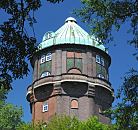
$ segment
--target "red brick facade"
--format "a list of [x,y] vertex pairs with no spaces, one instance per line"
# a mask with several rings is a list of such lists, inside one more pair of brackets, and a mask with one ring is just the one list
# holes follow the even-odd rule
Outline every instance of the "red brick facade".
[[[51,47],[39,52],[34,56],[32,60],[32,64],[34,69],[34,77],[33,84],[28,87],[27,99],[30,103],[32,107],[32,117],[35,122],[42,121],[47,122],[50,118],[56,114],[64,114],[72,116],[76,116],[82,120],[86,119],[90,116],[95,115],[99,117],[100,121],[106,123],[110,123],[110,118],[103,114],[102,112],[107,109],[111,107],[113,100],[113,90],[108,80],[108,69],[110,65],[111,60],[109,55],[105,52],[98,49],[94,47],[89,47],[78,45],[58,45],[60,46]],[[51,65],[51,70],[50,75],[44,77],[40,77],[40,73],[41,65],[41,56],[50,52],[52,54]],[[97,77],[97,74],[100,70],[97,70],[96,55],[102,56],[104,60],[104,66],[101,65],[101,72],[106,70],[105,75],[104,74],[105,79]],[[48,109],[43,113],[43,107],[44,103],[48,104]],[[34,95],[34,101],[29,99],[33,97],[30,95]],[[71,105],[73,100],[76,101]],[[77,106],[73,108],[72,105]],[[105,69],[102,70],[102,66]],[[71,58],[68,60],[66,59]]]

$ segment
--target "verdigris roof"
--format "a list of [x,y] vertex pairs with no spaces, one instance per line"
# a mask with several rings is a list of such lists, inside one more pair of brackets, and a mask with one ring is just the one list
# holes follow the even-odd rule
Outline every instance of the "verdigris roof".
[[38,47],[40,50],[54,45],[65,44],[72,44],[87,45],[95,47],[100,49],[104,51],[106,51],[105,47],[97,41],[95,37],[90,35],[78,25],[76,19],[75,19],[71,17],[70,17],[65,20],[65,24],[61,27],[55,32],[50,31],[45,33],[43,37],[43,39],[41,43],[40,43]]

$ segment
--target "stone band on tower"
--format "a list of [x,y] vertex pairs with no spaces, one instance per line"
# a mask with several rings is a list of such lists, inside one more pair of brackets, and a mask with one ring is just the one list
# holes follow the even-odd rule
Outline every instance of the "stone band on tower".
[[112,103],[114,99],[113,94],[113,89],[109,81],[109,76],[108,69],[111,63],[111,59],[103,45],[99,43],[97,39],[93,36],[91,36],[79,26],[74,18],[70,17],[66,19],[66,20],[64,25],[55,32],[50,31],[45,34],[42,41],[39,45],[38,50],[33,56],[31,62],[33,68],[34,74],[33,82],[28,88],[27,95],[27,99],[30,103],[31,113],[32,111],[32,117],[34,122],[41,121],[47,122],[50,118],[56,114],[64,114],[77,117],[82,120],[86,119],[91,116],[95,115],[99,117],[100,121],[104,123],[110,123],[110,118],[102,112],[111,107]]

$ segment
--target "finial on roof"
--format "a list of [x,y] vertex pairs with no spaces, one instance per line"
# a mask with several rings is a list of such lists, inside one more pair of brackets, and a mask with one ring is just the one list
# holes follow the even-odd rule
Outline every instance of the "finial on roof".
[[76,19],[72,17],[68,17],[65,21],[65,22],[69,22],[68,21],[77,23]]

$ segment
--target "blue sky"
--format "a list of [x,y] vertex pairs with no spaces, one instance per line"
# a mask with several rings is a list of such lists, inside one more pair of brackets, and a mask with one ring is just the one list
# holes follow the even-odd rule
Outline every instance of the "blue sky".
[[[134,56],[131,55],[135,52],[135,49],[129,45],[127,44],[127,40],[131,39],[133,35],[128,35],[125,30],[129,28],[129,24],[124,24],[119,32],[113,32],[114,37],[114,41],[107,45],[109,48],[109,54],[112,58],[112,62],[110,68],[110,81],[112,85],[112,86],[115,90],[115,94],[117,89],[120,86],[122,81],[121,78],[125,72],[127,72],[129,68],[135,67],[136,69],[136,60]],[[89,32],[88,26],[83,23],[81,23],[80,19],[79,19],[71,13],[74,8],[79,8],[81,5],[79,0],[73,1],[75,0],[66,0],[62,3],[58,4],[51,4],[47,2],[44,2],[42,7],[35,13],[36,19],[37,17],[37,22],[34,27],[35,27],[35,34],[38,41],[39,42],[41,42],[43,35],[48,31],[55,31],[63,25],[66,18],[70,16],[76,18],[78,23],[82,28],[88,32]],[[27,122],[27,121],[31,121],[31,116],[30,111],[29,104],[26,100],[26,94],[27,86],[32,83],[32,70],[30,65],[30,72],[28,76],[23,79],[17,80],[13,82],[13,91],[10,92],[8,96],[8,102],[12,103],[18,106],[22,106],[24,111],[24,113],[23,120]],[[116,104],[117,100],[116,99],[112,105]],[[0,16],[0,19],[6,17],[4,16]],[[32,34],[32,30],[29,30],[29,33]],[[28,29],[28,27],[25,28]]]

